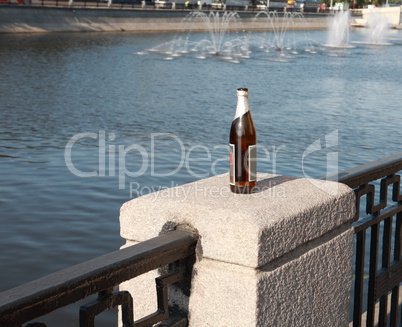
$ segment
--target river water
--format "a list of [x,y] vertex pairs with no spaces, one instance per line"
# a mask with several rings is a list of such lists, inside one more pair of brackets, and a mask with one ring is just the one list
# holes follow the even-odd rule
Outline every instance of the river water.
[[[192,54],[175,57],[147,51],[175,38],[175,34],[141,34],[119,33],[0,35],[0,168],[1,172],[0,291],[117,249],[125,242],[119,235],[119,208],[126,201],[151,191],[195,181],[204,177],[227,172],[228,134],[236,103],[236,88],[249,87],[249,99],[258,137],[258,171],[304,177],[319,177],[401,151],[402,95],[402,32],[394,31],[388,36],[390,45],[370,45],[352,42],[364,40],[366,31],[357,29],[350,36],[352,48],[330,49],[322,46],[327,38],[326,31],[297,32],[294,37],[309,41],[309,51],[259,53],[237,60],[228,60],[221,56],[198,59]],[[199,40],[206,36],[198,34],[191,37]],[[258,37],[269,37],[261,32]]]

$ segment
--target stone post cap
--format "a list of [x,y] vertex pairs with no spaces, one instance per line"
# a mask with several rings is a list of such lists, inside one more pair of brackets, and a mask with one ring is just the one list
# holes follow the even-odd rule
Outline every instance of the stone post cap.
[[158,235],[162,232],[173,229],[179,225],[189,226],[198,230],[201,238],[202,256],[210,259],[233,263],[254,268],[260,267],[305,243],[317,238],[353,220],[355,208],[355,193],[346,185],[334,182],[265,174],[258,174],[257,192],[250,194],[235,194],[230,191],[228,174],[224,174],[201,180],[192,183],[163,190],[133,199],[122,206],[120,213],[121,235],[125,239],[135,241],[144,241]]

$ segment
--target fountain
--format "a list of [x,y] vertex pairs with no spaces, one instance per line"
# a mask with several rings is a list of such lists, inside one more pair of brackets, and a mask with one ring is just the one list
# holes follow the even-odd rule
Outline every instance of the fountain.
[[[191,12],[182,22],[182,28],[181,32],[176,34],[172,41],[160,45],[148,50],[151,51],[164,53],[168,55],[164,60],[171,60],[175,57],[190,53],[195,55],[197,59],[204,59],[208,56],[218,56],[223,60],[238,62],[237,58],[247,58],[248,54],[246,34],[239,32],[241,26],[238,13],[232,12],[224,12],[223,14],[211,12],[209,14],[202,12]],[[190,35],[195,31],[207,31],[209,36],[198,41],[196,36],[190,39]],[[234,32],[229,35],[229,31]]]
[[[236,21],[239,17],[237,13],[233,12],[225,12],[221,15],[218,13],[214,14],[213,12],[206,14],[202,12],[194,12],[190,14],[190,19],[195,18],[191,21],[196,24],[198,18],[201,20],[209,32],[210,38],[209,42],[206,42],[207,48],[212,50],[212,54],[216,56],[220,55],[221,50],[225,46],[232,46],[232,41],[225,44],[224,40],[225,40],[226,33],[229,29],[231,22],[236,23]],[[201,42],[205,44],[205,41]]]
[[370,44],[383,45],[387,45],[390,43],[385,43],[385,39],[388,33],[389,29],[389,22],[387,17],[376,10],[372,10],[370,13],[367,24],[368,28],[367,43]]
[[327,44],[325,46],[337,48],[342,48],[349,47],[348,43],[349,41],[350,12],[348,11],[339,11],[329,20]]
[[[167,42],[147,50],[151,52],[158,52],[167,55],[164,60],[170,60],[187,54],[199,59],[205,59],[209,57],[215,57],[221,60],[240,64],[240,60],[250,58],[252,53],[255,57],[266,60],[286,61],[298,53],[297,44],[301,42],[294,35],[294,26],[296,22],[307,30],[302,13],[285,13],[280,18],[277,12],[262,11],[258,13],[250,23],[252,27],[251,30],[255,29],[256,25],[270,31],[257,33],[245,32],[242,25],[242,20],[236,12],[212,12],[208,13],[200,12],[191,12],[182,22],[182,31],[176,34],[172,41]],[[303,51],[314,53],[314,49],[310,41],[306,36]],[[206,37],[200,33],[192,32],[207,31]]]
[[[249,58],[256,60],[289,62],[304,54],[314,54],[319,52],[329,56],[342,56],[350,54],[349,49],[357,47],[349,43],[359,43],[355,41],[349,42],[351,16],[349,11],[341,11],[336,13],[328,21],[327,39],[325,44],[312,41],[309,35],[309,29],[302,13],[285,13],[280,15],[276,12],[263,11],[256,14],[253,18],[246,21],[244,25],[250,27],[249,33],[243,30],[243,21],[236,12],[212,12],[208,13],[200,12],[192,12],[183,19],[181,31],[177,32],[173,39],[138,54],[146,54],[150,52],[155,52],[164,55],[164,60],[173,60],[178,57],[187,56],[198,59],[216,58],[218,60],[234,63],[238,63]],[[369,41],[360,43],[385,44],[384,39],[389,26],[386,19],[380,15],[372,15],[367,25]]]
[[353,43],[359,44],[378,45],[391,45],[391,43],[384,42],[386,39],[391,26],[389,16],[381,10],[385,8],[371,8],[367,9],[364,9],[363,15],[364,19],[355,19],[355,23],[352,26],[364,28],[365,40],[363,41],[354,41]]
[[[285,12],[280,18],[276,11],[272,12],[264,11],[257,14],[254,20],[263,19],[265,16],[266,22],[266,26],[269,27],[272,32],[264,33],[260,47],[268,50],[272,49],[283,52],[289,49],[291,54],[297,54],[297,43],[301,41],[300,34],[297,39],[294,33],[296,22],[298,20],[298,26],[304,26],[305,33],[308,29],[305,22],[304,16],[300,13]],[[308,37],[304,37],[305,43],[303,49],[308,52],[313,52],[314,49]],[[271,39],[268,35],[272,35]]]

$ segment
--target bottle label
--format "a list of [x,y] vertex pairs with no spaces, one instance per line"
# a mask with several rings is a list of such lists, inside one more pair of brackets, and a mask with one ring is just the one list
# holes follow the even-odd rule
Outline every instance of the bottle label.
[[235,148],[234,144],[229,144],[229,154],[230,172],[230,183],[231,185],[235,185],[235,165],[234,161],[235,155]]
[[249,177],[249,181],[256,181],[257,165],[257,147],[256,145],[252,145],[248,147],[248,163]]
[[237,154],[236,153],[235,144],[229,144],[229,152],[230,174],[230,184],[235,186],[236,178],[236,170],[240,168],[236,166],[242,163],[238,161],[240,160],[247,165],[242,171],[246,170],[249,173],[247,174],[248,178],[246,181],[253,182],[251,181],[256,181],[257,159],[257,146],[253,145],[249,146],[247,151],[245,154],[246,158],[236,158]]

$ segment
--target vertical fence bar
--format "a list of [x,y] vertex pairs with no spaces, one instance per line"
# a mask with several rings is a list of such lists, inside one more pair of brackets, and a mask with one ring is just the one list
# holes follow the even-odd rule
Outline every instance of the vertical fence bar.
[[[400,262],[401,258],[401,250],[402,243],[401,241],[402,237],[401,232],[402,234],[402,214],[400,211],[396,216],[395,226],[394,243],[394,256],[393,258],[395,262]],[[392,292],[391,305],[391,326],[397,326],[399,319],[399,323],[402,324],[402,316],[399,309],[399,293],[400,295],[399,285],[394,287]],[[392,197],[395,202],[402,200],[402,197],[400,191],[400,176],[396,174],[396,180],[393,186],[393,192]]]
[[[392,217],[390,217],[384,220],[382,252],[382,269],[390,269],[390,259],[391,239]],[[388,302],[388,294],[383,295],[380,300],[379,322],[379,326],[387,326]]]
[[366,236],[366,231],[367,230],[363,229],[356,234],[356,246],[355,279],[354,296],[353,319],[353,327],[361,327],[362,313],[363,289],[364,275],[365,250]]
[[390,322],[390,326],[397,326],[397,323],[399,314],[398,310],[399,292],[399,286],[396,286],[392,291],[391,299],[391,303]]
[[[402,217],[402,213],[398,213],[396,216],[395,226],[394,243],[394,254],[393,258],[395,262],[399,262],[401,258],[401,233]],[[391,303],[390,324],[392,326],[397,326],[400,314],[399,311],[399,284],[392,289]]]
[[374,327],[375,323],[375,304],[376,300],[375,295],[375,282],[377,274],[378,256],[378,247],[379,227],[378,223],[371,226],[370,257],[369,274],[368,296],[367,315],[367,327]]

